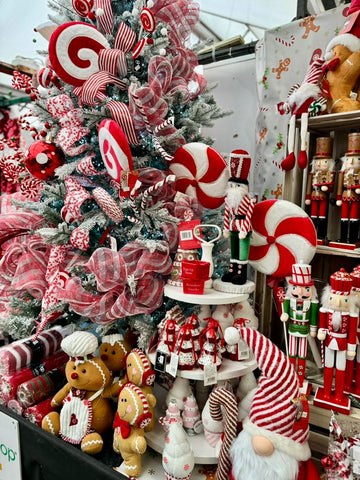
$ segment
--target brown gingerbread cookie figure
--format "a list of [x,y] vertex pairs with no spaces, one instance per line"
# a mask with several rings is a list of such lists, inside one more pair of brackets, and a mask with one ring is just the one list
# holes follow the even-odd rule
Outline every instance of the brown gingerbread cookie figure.
[[54,411],[45,416],[42,422],[42,428],[56,436],[60,435],[67,442],[81,445],[82,451],[91,454],[99,453],[103,447],[102,435],[111,427],[113,419],[112,407],[109,399],[111,383],[110,372],[102,360],[94,356],[98,343],[97,337],[89,332],[77,331],[62,340],[61,347],[70,357],[65,369],[67,384],[53,397],[52,406],[61,406],[60,413]]

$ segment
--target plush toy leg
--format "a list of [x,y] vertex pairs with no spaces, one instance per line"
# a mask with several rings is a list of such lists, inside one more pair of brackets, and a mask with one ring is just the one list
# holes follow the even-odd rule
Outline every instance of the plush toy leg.
[[234,261],[230,261],[230,265],[227,273],[222,276],[221,280],[224,282],[232,282],[232,279],[235,275],[237,271],[237,266]]
[[235,285],[243,285],[246,283],[247,279],[247,263],[249,262],[241,262],[237,263],[237,270],[235,276],[232,278],[231,283]]
[[42,423],[42,429],[46,430],[47,432],[51,433],[56,436],[60,435],[59,434],[60,428],[60,416],[58,412],[51,412],[43,418]]
[[102,451],[103,445],[103,440],[101,436],[96,431],[85,436],[81,443],[81,450],[86,453],[93,455],[98,453]]
[[281,168],[286,171],[289,171],[293,169],[295,165],[295,156],[294,152],[295,138],[295,128],[296,118],[293,114],[290,120],[288,135],[288,155],[281,163]]
[[349,234],[349,243],[357,243],[359,238],[359,220],[355,220],[351,219],[350,221]]
[[307,136],[308,124],[308,113],[303,113],[301,116],[300,142],[300,152],[298,160],[298,164],[301,169],[305,169],[307,167],[308,161],[306,147]]

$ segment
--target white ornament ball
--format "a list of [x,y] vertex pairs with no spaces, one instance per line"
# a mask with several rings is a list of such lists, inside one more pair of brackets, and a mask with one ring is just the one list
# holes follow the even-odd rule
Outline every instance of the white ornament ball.
[[159,51],[159,55],[164,56],[166,55],[166,50],[164,49],[160,49]]
[[147,8],[152,8],[154,6],[154,2],[152,0],[148,0],[147,4]]
[[239,342],[240,338],[240,334],[238,330],[234,327],[228,327],[227,329],[226,327],[224,334],[224,338],[225,342],[229,345],[233,345]]
[[98,17],[102,16],[103,14],[104,16],[104,10],[101,8],[97,8],[95,12],[95,15]]
[[168,33],[166,28],[164,26],[160,31],[161,35],[166,36],[167,36],[167,32]]

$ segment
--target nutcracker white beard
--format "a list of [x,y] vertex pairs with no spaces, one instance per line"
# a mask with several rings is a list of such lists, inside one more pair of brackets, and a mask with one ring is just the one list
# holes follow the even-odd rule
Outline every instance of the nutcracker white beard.
[[238,184],[240,185],[235,188],[231,188],[230,186],[227,188],[226,195],[227,202],[230,207],[235,208],[233,207],[238,207],[242,200],[244,196],[248,194],[248,186],[244,184]]
[[232,463],[232,471],[235,480],[258,480],[262,479],[271,480],[296,480],[298,473],[299,464],[297,460],[286,453],[276,449],[271,456],[260,456],[255,453],[252,446],[252,437],[247,431],[243,430],[234,442],[230,450],[230,455]]

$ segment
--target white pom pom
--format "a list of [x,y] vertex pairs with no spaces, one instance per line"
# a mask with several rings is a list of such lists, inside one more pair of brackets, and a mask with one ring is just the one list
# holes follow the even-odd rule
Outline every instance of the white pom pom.
[[97,8],[95,12],[95,15],[98,17],[102,16],[103,14],[104,16],[104,10],[101,8]]
[[159,55],[164,56],[166,55],[166,50],[164,49],[160,49],[159,51]]
[[160,31],[161,35],[166,36],[167,36],[167,32],[168,33],[166,28],[164,26]]
[[154,6],[154,2],[152,0],[148,0],[147,4],[147,8],[152,8]]
[[229,345],[233,345],[239,342],[240,338],[240,334],[238,330],[234,327],[229,327],[225,329],[224,336],[225,342]]

